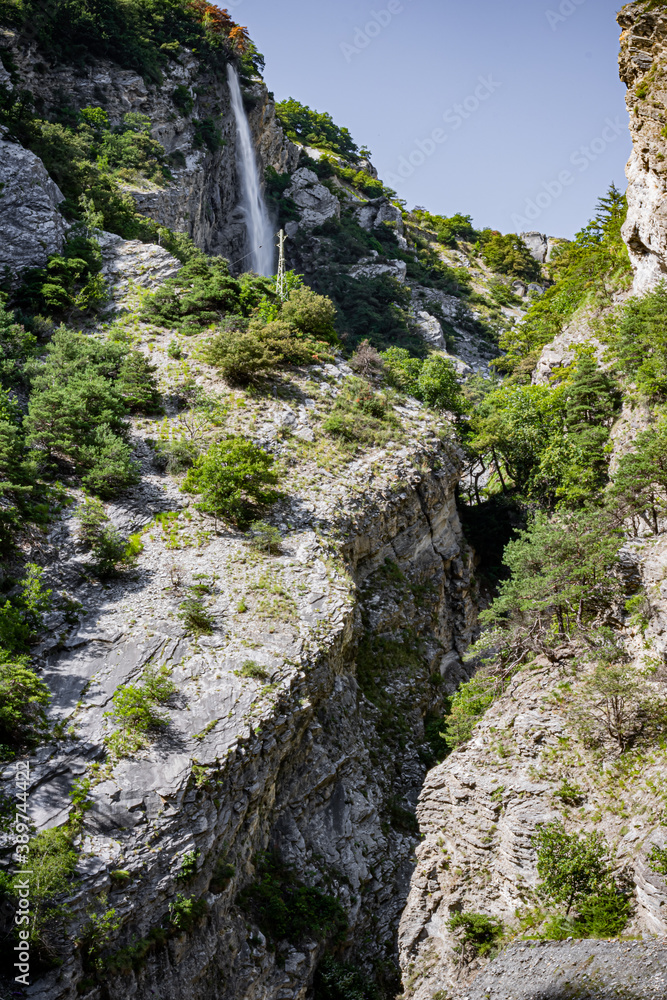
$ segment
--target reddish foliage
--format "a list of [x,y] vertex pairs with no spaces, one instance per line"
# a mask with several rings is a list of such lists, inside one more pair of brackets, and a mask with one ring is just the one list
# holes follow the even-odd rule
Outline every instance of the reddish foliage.
[[197,17],[202,25],[210,32],[217,35],[229,35],[236,27],[235,23],[226,10],[219,8],[206,0],[190,0],[190,8]]
[[247,27],[237,25],[232,28],[229,34],[229,40],[240,52],[244,52],[248,43],[251,41]]

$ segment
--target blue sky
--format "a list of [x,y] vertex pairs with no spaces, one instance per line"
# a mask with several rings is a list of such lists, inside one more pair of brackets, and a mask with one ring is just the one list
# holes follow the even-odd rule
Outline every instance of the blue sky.
[[612,181],[625,190],[624,168],[631,149],[623,87],[618,78],[617,5],[599,0],[331,0],[231,0],[230,13],[248,29],[266,58],[265,79],[278,100],[291,96],[320,111],[329,111],[339,125],[346,125],[359,145],[368,145],[381,177],[389,180],[410,208],[417,204],[447,216],[459,211],[472,215],[476,226],[488,225],[506,232],[527,228],[569,238],[589,219],[597,199]]

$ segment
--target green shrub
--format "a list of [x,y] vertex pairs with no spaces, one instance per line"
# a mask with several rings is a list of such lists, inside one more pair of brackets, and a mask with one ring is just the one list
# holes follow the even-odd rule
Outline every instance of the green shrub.
[[661,520],[667,512],[667,415],[660,414],[656,426],[636,436],[632,451],[622,456],[615,474],[610,492],[611,499],[621,517],[644,522],[651,532],[658,534]]
[[179,893],[176,900],[169,905],[169,914],[171,926],[181,933],[189,933],[200,919],[208,912],[208,904],[204,899],[188,898]]
[[457,240],[461,239],[468,242],[475,242],[480,234],[473,228],[471,216],[458,213],[451,217],[445,217],[431,214],[423,210],[417,209],[412,214],[416,219],[420,226],[428,228],[434,231],[439,242],[446,246],[457,247]]
[[209,887],[209,891],[218,895],[226,889],[235,873],[235,866],[227,861],[225,857],[220,857],[216,862]]
[[77,510],[76,515],[79,522],[79,540],[93,552],[96,572],[102,579],[114,576],[120,568],[132,565],[144,549],[140,536],[132,536],[129,540],[125,540],[111,523],[100,501],[93,498],[87,498]]
[[540,264],[533,257],[523,240],[516,234],[501,235],[500,233],[486,230],[481,235],[481,254],[486,264],[495,272],[532,282],[540,281],[542,272]]
[[631,298],[607,324],[606,335],[615,369],[628,385],[634,385],[641,396],[651,401],[667,401],[667,336],[665,332],[667,320],[667,287],[664,282],[643,298]]
[[126,442],[127,426],[124,419],[128,409],[117,384],[127,352],[125,345],[111,341],[102,341],[61,327],[48,345],[46,362],[35,375],[25,425],[27,441],[51,463],[65,459],[71,461],[86,486],[106,499],[139,480],[139,470],[131,455],[131,449]]
[[194,595],[185,599],[180,605],[179,616],[185,627],[186,633],[197,638],[203,635],[210,635],[214,633],[215,620],[204,604],[202,598]]
[[172,100],[174,104],[183,115],[187,117],[191,115],[194,105],[194,101],[191,92],[187,86],[179,84],[172,93]]
[[541,880],[538,886],[539,894],[550,903],[566,905],[566,917],[574,905],[578,907],[587,899],[609,889],[613,885],[612,868],[609,858],[609,848],[603,836],[599,832],[583,833],[568,833],[560,820],[539,826],[533,837],[533,844],[537,852],[537,871]]
[[[62,826],[41,831],[28,841],[28,860],[22,867],[26,869],[30,883],[30,924],[26,926],[31,944],[35,947],[35,959],[48,962],[53,960],[53,950],[42,941],[44,928],[48,921],[63,914],[63,908],[56,905],[59,896],[72,893],[77,885],[74,874],[78,858],[77,852],[73,845],[73,833],[69,826]],[[14,876],[7,874],[0,884],[6,895],[18,900],[19,892],[25,880],[20,866]]]
[[347,129],[336,126],[329,114],[316,112],[292,98],[276,103],[276,113],[288,137],[296,142],[335,153],[349,160],[356,161],[360,152]]
[[270,674],[266,667],[252,660],[246,660],[238,672],[240,676],[261,681],[269,680]]
[[193,120],[194,134],[193,145],[197,148],[201,148],[204,146],[212,153],[218,151],[224,144],[221,131],[215,123],[214,118],[208,117],[201,120]]
[[510,579],[500,581],[498,594],[491,606],[479,616],[485,631],[477,648],[494,646],[499,663],[518,663],[530,653],[543,654],[577,634],[593,637],[597,627],[596,618],[611,607],[620,594],[620,584],[610,571],[616,561],[622,538],[600,511],[594,509],[568,514],[564,513],[550,519],[539,513],[531,526],[505,548],[505,563],[511,574]]
[[63,253],[49,256],[46,267],[29,270],[22,275],[22,283],[14,298],[15,304],[25,312],[47,316],[74,318],[87,312],[99,310],[107,301],[108,295],[105,282],[101,274],[102,263],[99,246],[95,240],[81,235],[70,235],[63,249]]
[[500,346],[505,355],[493,363],[501,370],[515,373],[515,378],[528,382],[541,348],[561,332],[575,312],[587,303],[611,304],[613,293],[631,284],[632,274],[627,248],[620,233],[627,214],[626,196],[612,185],[606,195],[599,200],[595,218],[577,234],[573,242],[563,242],[553,253],[548,269],[554,284],[530,305],[524,321],[510,327],[501,335]]
[[49,703],[51,695],[46,685],[25,664],[5,662],[0,664],[0,757],[13,750],[25,745],[31,745],[46,731],[47,723],[44,707]]
[[85,487],[103,499],[112,499],[126,489],[138,483],[141,477],[139,463],[133,459],[131,447],[124,441],[108,426],[103,424],[94,430],[91,441],[81,447],[79,454],[79,465],[83,473],[82,482]]
[[400,425],[384,394],[375,392],[366,381],[356,378],[348,378],[336,399],[330,415],[324,420],[322,427],[324,431],[354,445],[380,446],[392,438],[400,436]]
[[444,731],[442,735],[448,748],[454,749],[468,741],[472,735],[475,728],[495,699],[500,691],[496,678],[483,672],[461,685],[450,701],[450,710],[444,721]]
[[177,880],[184,882],[190,881],[197,873],[197,863],[200,853],[197,849],[185,854],[182,861],[181,866],[177,875]]
[[160,668],[150,667],[145,671],[140,684],[120,686],[114,694],[112,701],[113,707],[111,711],[105,713],[105,717],[115,721],[118,727],[114,732],[107,736],[105,741],[110,752],[116,757],[129,756],[148,745],[149,736],[168,725],[168,717],[157,708],[170,699],[176,688],[170,677],[170,671],[164,666]]
[[160,441],[154,444],[154,461],[158,468],[164,470],[171,475],[178,475],[190,469],[201,453],[199,445],[191,439],[182,438],[177,440],[167,441]]
[[290,336],[289,328],[277,321],[265,327],[258,326],[243,330],[231,330],[219,333],[209,341],[202,353],[205,360],[220,370],[224,377],[233,383],[246,385],[259,375],[264,375],[276,369],[284,359]]
[[381,354],[386,382],[396,388],[422,401],[434,409],[444,409],[456,413],[462,412],[464,403],[455,368],[450,360],[441,354],[432,353],[425,359],[412,356],[409,351],[394,346]]
[[306,937],[339,942],[343,939],[347,926],[347,919],[344,910],[338,900],[316,888],[305,885],[296,876],[292,869],[283,863],[277,854],[267,853],[258,859],[256,880],[238,894],[238,904],[248,913],[268,938],[275,943],[285,939],[296,945]]
[[265,172],[265,196],[271,217],[277,218],[277,226],[283,229],[288,221],[298,221],[300,217],[298,206],[286,193],[292,182],[291,175],[287,172],[281,175],[270,165]]
[[273,470],[274,459],[268,452],[242,437],[230,437],[212,445],[206,454],[198,459],[188,473],[182,488],[185,492],[201,494],[196,508],[219,518],[228,519],[241,523],[248,521],[259,506],[264,506],[276,502],[280,495],[273,487],[278,481],[278,474]]
[[375,984],[369,981],[360,970],[349,964],[340,963],[330,956],[325,956],[319,964],[315,974],[313,1000],[381,1000],[381,994]]
[[659,742],[663,735],[667,714],[667,701],[655,693],[655,688],[642,673],[622,662],[609,662],[605,659],[596,665],[593,673],[585,678],[577,693],[571,716],[583,740],[590,745],[601,747],[611,744],[617,752],[622,754],[638,744],[649,742]]
[[280,317],[291,329],[307,337],[333,344],[338,342],[336,331],[336,308],[333,302],[328,298],[318,294],[308,287],[300,287],[291,291],[281,310]]
[[26,378],[24,371],[25,363],[36,356],[39,352],[36,337],[17,322],[14,313],[6,307],[7,296],[0,292],[0,384],[5,390],[24,383]]
[[202,254],[197,254],[183,267],[175,277],[163,283],[155,294],[147,296],[144,303],[141,318],[154,324],[177,329],[186,334],[194,334],[221,321],[228,316],[249,316],[265,295],[276,297],[273,284],[269,279],[250,275],[235,279],[230,275],[228,262],[221,257],[207,258]]
[[44,590],[42,583],[43,570],[35,564],[27,564],[25,568],[25,577],[20,581],[18,592],[10,597],[0,607],[0,649],[4,650],[12,656],[28,652],[42,625],[43,614],[52,607],[51,590]]
[[648,863],[652,870],[665,877],[667,877],[667,848],[661,848],[657,845],[653,845],[648,857]]
[[264,521],[256,521],[251,524],[247,537],[252,548],[265,552],[270,555],[280,553],[282,544],[282,536],[278,529]]
[[158,411],[160,404],[160,396],[156,376],[157,368],[139,351],[135,349],[128,352],[120,367],[117,382],[117,387],[126,404],[129,411],[133,413],[149,414]]
[[469,962],[475,958],[494,954],[504,933],[503,923],[499,919],[476,913],[455,913],[447,922],[448,928],[454,932],[458,932],[459,944],[456,949],[464,962]]

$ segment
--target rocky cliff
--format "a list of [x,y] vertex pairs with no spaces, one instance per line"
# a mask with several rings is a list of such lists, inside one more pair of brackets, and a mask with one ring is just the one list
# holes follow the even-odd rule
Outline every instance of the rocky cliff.
[[665,79],[667,26],[667,16],[662,4],[653,4],[641,0],[623,8],[617,18],[622,29],[621,40],[620,68],[621,78],[628,88],[627,102],[633,146],[633,151],[627,168],[629,209],[624,234],[635,270],[635,291],[641,293],[649,290],[664,279],[667,274],[667,222],[665,203],[667,172],[665,129],[666,125],[667,84]]
[[[140,113],[150,119],[152,136],[164,146],[172,180],[159,184],[150,181],[126,182],[123,187],[132,195],[140,212],[174,231],[187,233],[201,250],[236,261],[247,253],[245,225],[240,210],[240,184],[237,176],[236,129],[225,75],[207,70],[193,53],[182,46],[170,59],[160,84],[147,83],[140,75],[103,59],[85,67],[45,63],[36,47],[19,43],[13,33],[4,28],[1,47],[12,70],[11,76],[3,67],[0,83],[15,91],[29,91],[41,113],[47,116],[64,104],[75,110],[90,106],[103,107],[113,128],[128,113]],[[55,211],[62,197],[53,183],[40,174],[33,155],[10,142],[3,145],[2,176],[6,198],[0,207],[4,239],[0,264],[9,264],[14,272],[45,263],[48,254],[62,250],[65,224]],[[256,80],[246,85],[245,98],[260,165],[264,171],[269,165],[281,173],[296,168],[299,151],[286,139],[275,115],[275,104],[262,81]],[[201,138],[200,123],[207,120],[215,123],[219,147],[211,150]],[[172,98],[178,87],[182,96],[179,107]],[[32,208],[35,199],[39,204],[39,217]],[[21,197],[27,186],[33,198]],[[12,207],[19,199],[20,211]],[[12,162],[19,155],[22,164]]]
[[[460,657],[475,626],[470,554],[461,534],[454,497],[461,459],[445,423],[437,425],[417,403],[400,408],[395,442],[354,460],[332,449],[322,466],[316,436],[320,422],[352,373],[342,362],[311,368],[281,384],[281,400],[270,402],[230,392],[211,370],[191,361],[187,369],[203,389],[236,413],[227,428],[250,431],[291,467],[291,495],[274,512],[282,554],[259,554],[239,532],[222,531],[188,505],[175,480],[157,471],[144,441],[156,432],[148,420],[135,422],[135,452],[143,457],[143,481],[107,511],[119,529],[142,533],[144,548],[136,571],[104,586],[91,577],[71,513],[62,517],[30,553],[44,567],[50,587],[82,608],[77,626],[55,611],[36,660],[55,695],[49,712],[66,739],[44,746],[32,762],[30,789],[31,818],[41,830],[67,819],[74,779],[88,781],[83,826],[77,838],[76,894],[49,932],[48,949],[63,964],[39,977],[33,988],[46,997],[150,995],[206,997],[304,997],[327,934],[308,934],[297,942],[267,940],[238,894],[260,878],[262,853],[275,847],[295,877],[336,897],[347,915],[339,950],[381,975],[391,975],[395,930],[407,891],[416,837],[413,812],[429,759],[423,720],[465,676]],[[106,757],[113,693],[141,678],[152,663],[167,668],[178,692],[168,704],[169,724],[150,747],[129,759]],[[202,586],[216,627],[212,636],[195,639],[178,618],[184,595]],[[181,367],[168,357],[169,334],[143,327],[143,338],[168,390]],[[113,925],[92,965],[89,943],[98,919],[113,910]],[[196,919],[182,931],[177,909],[182,899],[197,901]],[[125,255],[124,280],[145,272],[151,261]],[[10,796],[14,768],[1,775]],[[178,407],[166,420],[180,427]]]

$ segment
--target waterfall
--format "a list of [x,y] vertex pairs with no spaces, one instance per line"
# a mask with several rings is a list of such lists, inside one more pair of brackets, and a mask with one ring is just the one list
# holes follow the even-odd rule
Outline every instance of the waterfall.
[[247,116],[244,108],[238,76],[234,67],[228,63],[227,70],[232,106],[237,126],[237,163],[240,177],[242,198],[241,205],[246,222],[252,270],[261,275],[270,276],[274,274],[275,241],[273,228],[263,196],[255,152]]

